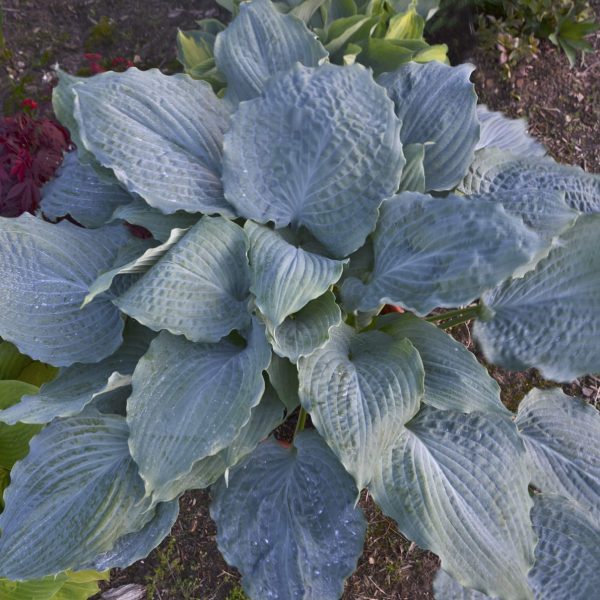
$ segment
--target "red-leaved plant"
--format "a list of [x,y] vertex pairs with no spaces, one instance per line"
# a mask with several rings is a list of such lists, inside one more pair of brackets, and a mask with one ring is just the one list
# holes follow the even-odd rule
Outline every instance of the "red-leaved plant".
[[35,118],[34,112],[38,106],[34,101],[26,98],[22,105],[24,112],[0,119],[0,217],[16,217],[25,212],[34,213],[39,206],[41,186],[53,177],[56,170],[63,160],[63,153],[72,147],[69,132],[59,124],[49,119]]

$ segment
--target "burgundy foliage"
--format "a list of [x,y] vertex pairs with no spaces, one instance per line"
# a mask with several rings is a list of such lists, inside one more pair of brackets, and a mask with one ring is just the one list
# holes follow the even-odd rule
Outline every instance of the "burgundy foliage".
[[68,131],[59,124],[48,119],[38,119],[32,114],[38,106],[34,100],[25,99],[22,106],[25,112],[0,119],[0,217],[16,217],[25,212],[34,213],[39,206],[40,196],[40,187],[51,179],[62,161],[64,152],[72,148]]

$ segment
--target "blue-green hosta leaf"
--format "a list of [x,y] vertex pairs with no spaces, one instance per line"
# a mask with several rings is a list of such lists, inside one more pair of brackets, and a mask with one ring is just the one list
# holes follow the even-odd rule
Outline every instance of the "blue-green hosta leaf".
[[336,302],[335,295],[329,291],[310,302],[298,312],[290,316],[275,328],[268,327],[269,337],[274,351],[282,357],[288,357],[294,364],[302,356],[307,356],[325,344],[329,338],[330,329],[341,322],[341,312]]
[[217,69],[225,75],[228,84],[226,97],[234,103],[260,96],[269,78],[282,71],[286,71],[298,62],[310,67],[318,65],[319,61],[327,56],[327,52],[316,38],[299,19],[290,15],[284,15],[278,12],[269,0],[255,0],[240,5],[240,13],[226,29],[217,36],[214,48]]
[[299,387],[298,374],[296,366],[287,359],[273,353],[267,372],[269,380],[281,401],[285,406],[289,415],[300,405],[298,393]]
[[516,424],[525,444],[530,464],[532,483],[543,492],[560,494],[576,502],[597,520],[600,528],[600,413],[582,399],[566,396],[560,389],[548,390],[533,389],[520,404]]
[[194,343],[163,331],[152,343],[148,351],[140,361],[133,374],[133,392],[128,402],[128,423],[131,430],[130,447],[146,486],[146,495],[152,495],[154,501],[167,501],[177,496],[180,490],[174,491],[176,480],[188,474],[197,461],[215,454],[230,445],[250,418],[252,408],[258,405],[264,390],[263,372],[268,366],[271,356],[263,327],[254,321],[245,348],[227,339],[216,343]]
[[535,553],[536,561],[529,575],[529,581],[537,600],[587,600],[597,597],[600,586],[600,555],[598,551],[598,541],[600,534],[600,526],[589,519],[585,510],[561,496],[550,494],[536,495],[532,515],[533,524],[539,539]]
[[99,227],[112,220],[113,213],[117,207],[128,204],[132,201],[132,196],[120,186],[115,178],[101,178],[92,166],[80,162],[76,153],[72,152],[66,155],[56,177],[42,188],[41,210],[48,219],[55,220],[68,214],[79,223],[86,227]]
[[516,156],[522,156],[528,158],[534,156],[545,156],[547,152],[543,145],[528,134],[527,129],[528,125],[526,119],[510,119],[500,112],[490,111],[486,105],[480,104],[477,108],[477,116],[480,123],[480,137],[475,149],[478,150],[489,147],[493,147],[505,150]]
[[250,244],[249,256],[252,282],[250,288],[255,297],[256,305],[267,320],[270,326],[274,328],[280,325],[287,316],[297,312],[313,300],[324,294],[332,284],[336,283],[342,274],[344,262],[330,259],[295,246],[287,230],[275,231],[267,227],[247,221],[244,228],[248,236]]
[[240,214],[260,223],[274,222],[278,229],[291,223],[294,227],[305,226],[335,257],[343,257],[360,247],[375,225],[381,201],[397,190],[404,162],[399,135],[400,122],[394,115],[393,106],[383,89],[374,83],[369,71],[358,65],[342,67],[327,64],[314,69],[297,65],[288,72],[276,76],[269,82],[263,96],[240,105],[231,128],[225,137],[223,178],[226,196]]
[[0,421],[10,424],[18,422],[40,424],[47,423],[55,418],[75,415],[79,413],[96,398],[128,383],[127,376],[131,376],[139,359],[146,351],[155,333],[149,330],[130,319],[125,326],[123,344],[116,352],[98,363],[73,365],[62,370],[57,378],[41,387],[39,394],[24,396],[20,403],[0,412]]
[[74,143],[77,149],[77,155],[82,163],[92,165],[94,168],[99,167],[93,156],[85,147],[82,142],[79,132],[79,126],[74,116],[75,104],[75,96],[73,92],[73,87],[77,84],[85,84],[90,78],[74,76],[57,67],[56,72],[59,81],[52,91],[52,104],[54,113],[61,124],[67,128]]
[[450,409],[468,413],[475,411],[488,412],[504,415],[510,414],[500,401],[500,388],[494,379],[490,377],[487,371],[465,347],[439,328],[432,324],[406,313],[401,315],[393,314],[382,316],[376,321],[378,329],[398,339],[408,338],[421,356],[425,373],[423,402],[442,410]]
[[478,591],[472,589],[468,589],[462,586],[442,569],[439,569],[433,583],[434,596],[435,600],[491,600],[490,597]]
[[425,144],[416,143],[412,144],[407,144],[403,146],[403,151],[407,161],[403,171],[401,180],[398,192],[411,191],[424,193],[426,184],[425,181],[424,160],[425,154]]
[[167,242],[173,229],[187,229],[194,225],[199,219],[199,215],[195,214],[190,214],[183,211],[178,211],[172,214],[166,215],[157,209],[151,207],[146,204],[139,198],[135,198],[128,204],[117,207],[112,215],[112,220],[117,219],[121,219],[131,224],[141,226],[149,230],[154,238],[162,242]]
[[143,499],[143,483],[128,449],[128,429],[124,417],[97,414],[56,420],[31,440],[29,456],[16,464],[11,473],[11,484],[4,493],[5,509],[0,516],[0,576],[18,580],[38,578],[70,569],[84,568],[98,555],[111,550],[118,538],[142,528],[151,516]]
[[569,381],[584,374],[600,372],[600,348],[598,342],[600,331],[600,215],[582,215],[573,226],[560,238],[558,246],[532,270],[519,279],[509,280],[482,298],[489,312],[489,320],[475,322],[474,333],[488,361],[499,364],[509,369],[524,369],[534,366],[540,370],[545,378],[557,381]]
[[530,262],[547,244],[525,225],[522,220],[509,214],[497,203],[479,201],[474,203],[462,197],[435,198],[418,193],[406,192],[390,199],[382,204],[380,220],[374,234],[374,269],[367,282],[352,278],[344,282],[342,293],[345,305],[351,310],[368,311],[386,303],[400,305],[420,315],[428,314],[433,308],[465,305],[477,298],[486,290],[511,276],[517,268]]
[[524,450],[513,423],[499,415],[476,413],[467,414],[423,406],[418,415],[409,423],[398,437],[395,447],[383,457],[370,490],[382,510],[395,519],[402,533],[421,547],[432,551],[440,556],[443,568],[463,585],[503,598],[531,598],[527,584],[527,573],[533,561],[534,534],[528,517],[532,504],[528,492],[529,474],[526,466]]
[[228,470],[253,451],[261,441],[268,437],[275,428],[282,423],[285,417],[285,408],[271,384],[267,381],[265,385],[265,391],[259,404],[252,409],[250,419],[243,427],[231,444],[214,455],[208,456],[196,462],[189,473],[185,475],[172,484],[174,490],[203,489],[212,485],[221,477],[225,475],[226,479]]
[[122,225],[113,225],[94,230],[86,230],[67,222],[54,225],[25,214],[16,219],[0,219],[0,336],[14,343],[20,351],[36,359],[58,366],[65,366],[78,362],[96,362],[113,353],[122,342],[123,323],[118,311],[108,299],[99,298],[84,309],[79,310],[87,289],[99,272],[109,268],[116,256],[119,247],[127,241],[129,235]]
[[381,456],[389,452],[404,424],[417,413],[424,390],[424,371],[419,354],[407,339],[398,340],[384,333],[376,331],[357,333],[349,326],[343,324],[332,330],[329,342],[311,355],[298,361],[298,368],[300,387],[299,394],[302,405],[311,415],[311,420],[344,466],[354,477],[360,490],[370,482]]
[[[26,456],[29,450],[29,441],[40,430],[40,426],[35,426],[18,423],[11,425],[0,423],[0,470],[10,471],[17,460],[20,460]],[[6,409],[18,403],[21,397],[25,394],[29,394],[36,393],[38,388],[30,384],[24,382],[12,380],[2,380],[0,383],[0,409]]]
[[518,190],[500,191],[469,196],[469,201],[487,201],[501,203],[507,212],[523,219],[524,223],[544,239],[550,241],[569,227],[573,225],[579,214],[578,212],[567,204],[564,193],[551,190],[541,190],[530,188],[523,188]]
[[223,134],[228,126],[228,113],[223,102],[216,97],[208,84],[181,74],[167,76],[154,69],[143,72],[131,67],[124,73],[106,72],[74,86],[75,100],[75,113],[83,143],[101,164],[112,169],[119,180],[130,192],[139,194],[152,206],[168,214],[178,211],[213,213],[232,215],[231,209],[224,199],[220,178]]
[[294,448],[285,449],[272,440],[260,445],[250,456],[230,473],[228,487],[222,479],[214,489],[214,500],[211,506],[211,515],[218,525],[217,543],[227,562],[237,567],[242,575],[242,585],[251,599],[284,598],[292,600],[320,600],[338,598],[342,595],[344,581],[354,570],[362,549],[366,526],[362,513],[355,505],[357,493],[355,483],[315,431],[305,431],[296,436]]
[[[141,239],[135,238],[120,249],[114,264],[110,269],[99,275],[90,287],[89,291],[84,300],[83,306],[88,304],[101,294],[109,290],[113,285],[115,278],[119,277],[116,291],[113,288],[113,293],[125,292],[128,288],[161,259],[186,233],[188,229],[173,229],[164,243],[160,244],[157,240]],[[120,276],[129,275],[131,280],[135,277],[134,281],[124,281]],[[120,290],[122,283],[127,284]]]
[[114,302],[123,311],[148,327],[157,330],[165,329],[176,335],[184,334],[191,341],[216,342],[234,329],[242,329],[250,323],[250,316],[247,308],[250,280],[250,273],[247,256],[248,240],[242,228],[224,218],[205,216],[140,279]]
[[402,122],[400,137],[403,144],[425,144],[424,168],[426,190],[450,190],[460,182],[472,161],[475,147],[479,138],[479,125],[476,114],[476,96],[473,85],[469,80],[473,67],[469,65],[454,67],[434,61],[423,64],[408,63],[392,73],[384,73],[377,81],[386,88],[396,107],[396,113]]
[[179,514],[179,501],[176,499],[169,502],[157,504],[152,519],[146,523],[142,529],[125,535],[117,540],[114,546],[108,551],[95,557],[90,563],[88,568],[92,568],[101,571],[112,568],[125,568],[149,555],[152,550],[157,547],[170,532]]
[[584,213],[600,213],[600,174],[585,173],[580,167],[559,164],[547,157],[534,157],[515,156],[511,153],[493,148],[477,151],[475,159],[461,185],[461,189],[468,194],[502,191],[519,190],[525,188],[534,188],[540,190],[564,192],[567,203],[573,208]]

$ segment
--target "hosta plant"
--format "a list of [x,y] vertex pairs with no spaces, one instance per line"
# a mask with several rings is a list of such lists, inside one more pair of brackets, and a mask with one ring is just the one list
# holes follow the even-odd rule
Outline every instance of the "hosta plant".
[[[147,555],[170,531],[184,490],[211,487],[220,551],[239,571],[250,598],[337,599],[361,552],[366,525],[356,499],[364,487],[407,537],[440,556],[443,572],[436,584],[439,599],[477,592],[500,598],[590,598],[600,583],[595,537],[600,526],[600,417],[594,408],[555,389],[530,392],[515,417],[501,404],[498,386],[470,352],[443,329],[476,317],[474,333],[486,358],[510,369],[537,367],[549,380],[566,381],[600,369],[600,178],[552,161],[519,123],[477,106],[468,66],[410,63],[376,77],[360,64],[329,64],[327,51],[298,18],[278,12],[265,0],[253,0],[215,40],[215,62],[227,85],[221,100],[206,81],[134,69],[81,80],[63,75],[54,97],[56,111],[79,147],[42,195],[42,212],[55,217],[69,214],[86,229],[64,221],[55,226],[29,214],[0,221],[0,335],[34,358],[61,367],[59,377],[0,413],[2,422],[46,425],[31,441],[29,454],[14,465],[0,521],[0,576],[15,580],[42,577],[67,570],[121,568]],[[270,433],[299,407],[293,444],[281,446]],[[147,227],[153,239],[133,239],[122,221]],[[404,313],[378,314],[385,304],[403,307]]]
[[[271,3],[257,3],[250,18],[254,21],[255,35],[267,38],[279,37],[283,40],[302,26],[296,21],[301,19],[321,42],[328,54],[328,61],[335,64],[351,64],[358,62],[373,69],[375,74],[385,71],[391,71],[408,62],[446,61],[447,48],[444,44],[430,46],[423,37],[426,19],[436,12],[438,0],[371,0],[284,0],[275,4],[278,11],[295,18],[287,20],[287,27],[283,30],[279,27],[271,29],[273,21],[268,15],[273,11]],[[220,92],[228,83],[225,74],[219,70],[217,62],[223,63],[215,55],[224,53],[222,42],[216,43],[217,36],[226,26],[214,19],[205,19],[198,22],[199,29],[179,32],[177,39],[179,60],[188,74],[194,78],[208,81],[216,92]],[[236,0],[220,0],[220,4],[236,16],[240,10],[240,3]],[[237,24],[233,24],[231,35],[236,36],[240,35]]]

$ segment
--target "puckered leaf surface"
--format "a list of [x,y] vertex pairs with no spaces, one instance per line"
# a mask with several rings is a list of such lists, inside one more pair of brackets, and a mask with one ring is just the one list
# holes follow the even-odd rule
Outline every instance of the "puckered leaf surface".
[[584,213],[600,213],[600,174],[585,173],[580,167],[558,164],[549,158],[532,156],[530,157],[516,156],[508,152],[493,148],[478,151],[466,177],[461,184],[461,189],[468,194],[490,192],[505,190],[520,190],[524,188],[534,188],[540,190],[553,190],[565,193],[566,202],[573,208]]
[[288,317],[285,321],[275,328],[268,327],[268,336],[274,351],[280,356],[289,358],[294,364],[302,356],[307,356],[326,343],[329,338],[330,329],[340,323],[342,318],[340,309],[333,293],[329,291],[310,302],[298,312]]
[[405,191],[382,204],[380,220],[373,236],[374,246],[374,269],[366,283],[352,277],[344,282],[342,293],[344,304],[351,310],[368,311],[386,303],[400,305],[420,315],[428,314],[434,307],[450,307],[468,304],[490,288],[512,275],[517,268],[528,263],[547,245],[518,218],[508,214],[498,203],[480,201],[475,202],[456,196],[438,198]]
[[600,588],[600,555],[598,551],[598,541],[600,534],[600,526],[588,519],[588,513],[577,505],[560,496],[552,494],[542,494],[535,497],[532,519],[535,530],[539,538],[535,553],[536,561],[529,575],[530,584],[535,594],[536,600],[588,600],[597,596]]
[[214,501],[211,507],[211,515],[217,523],[219,547],[228,563],[237,567],[242,574],[242,585],[251,598],[287,598],[297,600],[320,600],[339,597],[342,593],[344,580],[351,574],[362,551],[366,523],[361,511],[355,505],[357,490],[354,482],[316,432],[307,430],[296,436],[294,448],[285,449],[272,440],[262,444],[230,474],[228,487],[222,479],[214,490]]
[[165,329],[176,335],[182,334],[192,341],[216,342],[234,329],[246,328],[251,319],[247,308],[250,279],[250,274],[247,256],[248,240],[242,228],[224,218],[204,216],[156,265],[114,302],[123,311],[148,327],[157,330]]
[[123,344],[114,354],[99,362],[91,365],[76,364],[61,370],[57,378],[41,387],[39,394],[33,395],[25,395],[19,403],[0,412],[0,421],[10,424],[18,422],[45,424],[57,417],[66,417],[80,413],[94,398],[108,392],[123,383],[123,377],[132,374],[139,359],[146,351],[155,333],[130,319],[125,326]]
[[118,207],[132,202],[132,196],[118,184],[116,179],[107,177],[101,178],[94,168],[88,164],[81,163],[76,153],[72,152],[66,155],[63,162],[54,179],[47,183],[42,189],[41,209],[45,216],[51,220],[55,220],[68,214],[79,223],[86,227],[99,227],[110,221],[114,211]]
[[398,340],[381,332],[356,333],[351,327],[342,324],[332,330],[329,342],[311,355],[298,361],[300,389],[299,394],[302,405],[310,414],[313,423],[347,470],[354,476],[360,490],[371,480],[381,456],[390,450],[406,422],[417,413],[423,393],[423,366],[418,353],[407,339]]
[[227,82],[226,97],[234,103],[253,98],[261,94],[268,80],[278,72],[287,70],[298,62],[307,66],[317,66],[320,60],[327,56],[327,52],[316,38],[300,20],[290,15],[281,14],[269,0],[253,0],[252,2],[240,4],[240,13],[227,28],[217,36],[214,48],[215,59],[218,70],[225,75]]
[[510,414],[500,401],[500,388],[496,382],[465,346],[436,326],[407,313],[401,315],[393,314],[378,317],[377,328],[398,339],[408,338],[419,353],[423,363],[425,373],[423,402],[442,410],[450,409],[468,413],[475,411],[488,412],[504,415]]
[[263,372],[269,364],[271,354],[262,326],[254,322],[245,347],[226,339],[216,343],[194,343],[163,331],[151,344],[149,350],[140,361],[133,374],[133,392],[128,402],[127,420],[131,430],[130,447],[146,486],[146,495],[152,495],[154,501],[169,501],[181,492],[171,484],[190,472],[195,462],[215,454],[230,445],[250,418],[252,408],[258,405],[264,390]]
[[597,520],[600,527],[600,412],[581,399],[567,396],[560,389],[548,390],[533,389],[520,404],[516,423],[526,447],[531,470],[532,484],[545,493],[556,493],[576,502]]
[[536,267],[521,278],[510,280],[484,296],[483,300],[489,310],[490,320],[475,322],[474,333],[488,361],[499,364],[509,369],[525,369],[535,365],[548,380],[569,381],[584,374],[600,372],[600,348],[598,341],[600,334],[600,215],[582,215],[571,229],[567,230],[556,247]]
[[254,295],[256,304],[271,326],[276,327],[282,323],[286,317],[300,310],[310,301],[324,294],[330,286],[340,278],[345,264],[341,261],[333,260],[296,246],[286,230],[276,231],[248,220],[244,226],[250,242],[249,256],[252,282],[250,288]]
[[402,144],[426,144],[423,164],[425,176],[425,190],[449,190],[459,183],[472,161],[475,147],[479,138],[479,125],[476,114],[476,96],[473,85],[469,80],[473,67],[467,64],[453,67],[433,61],[423,64],[409,63],[390,73],[385,73],[378,78],[378,82],[386,88],[396,107],[396,113],[402,122],[400,134]]
[[486,105],[479,104],[477,108],[477,116],[480,123],[480,137],[475,149],[478,150],[489,147],[505,150],[516,156],[530,157],[535,156],[545,156],[547,152],[543,145],[528,134],[527,129],[527,121],[523,119],[513,119],[506,117],[503,113],[489,110]]
[[119,180],[129,191],[140,194],[150,205],[168,213],[184,210],[190,212],[216,213],[232,216],[231,208],[224,199],[220,178],[223,134],[228,126],[228,112],[224,103],[217,98],[208,84],[180,74],[167,76],[154,69],[142,72],[133,67],[124,73],[106,72],[75,85],[75,114],[83,144],[103,166],[111,168]]
[[403,534],[423,548],[431,550],[440,556],[443,568],[463,585],[503,598],[531,598],[527,583],[527,573],[532,563],[535,538],[529,517],[532,502],[528,493],[529,475],[525,462],[524,450],[513,423],[498,415],[476,413],[466,414],[423,406],[420,412],[405,428],[393,449],[384,456],[370,489],[376,501],[385,513],[394,518]]
[[66,366],[77,362],[94,363],[113,353],[122,341],[123,323],[118,311],[108,299],[99,298],[84,309],[79,310],[87,289],[99,271],[110,268],[120,246],[127,241],[129,235],[122,225],[113,225],[94,230],[85,230],[68,222],[52,225],[26,213],[16,219],[0,219],[0,336],[14,343],[20,351],[36,359],[58,366]]
[[73,417],[53,422],[33,439],[27,457],[16,464],[11,473],[11,484],[4,493],[5,509],[0,516],[0,577],[18,580],[42,577],[70,569],[85,568],[97,555],[110,550],[119,537],[141,529],[152,515],[146,512],[147,506],[143,501],[143,483],[127,447],[128,429],[124,417],[99,414]]
[[358,65],[342,67],[327,64],[314,69],[297,65],[286,73],[273,77],[261,97],[241,104],[225,138],[223,179],[227,198],[236,208],[239,214],[260,223],[274,222],[277,228],[305,226],[336,258],[344,257],[361,246],[377,220],[377,210],[382,200],[396,191],[404,162],[399,135],[400,122],[394,114],[393,107],[383,88],[375,84],[369,71]]

